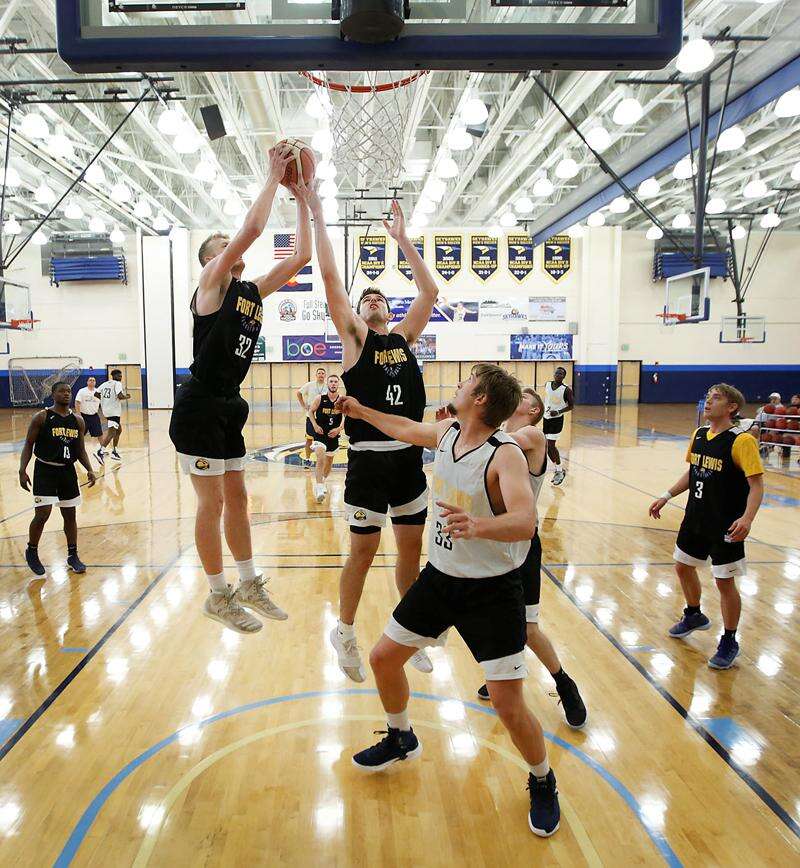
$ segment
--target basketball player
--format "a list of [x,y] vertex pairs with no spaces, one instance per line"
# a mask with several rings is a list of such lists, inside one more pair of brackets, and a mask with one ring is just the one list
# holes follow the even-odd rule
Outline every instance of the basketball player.
[[555,466],[555,470],[552,480],[552,485],[560,485],[564,480],[566,473],[561,464],[560,455],[556,442],[563,429],[564,419],[564,414],[573,410],[574,406],[574,399],[572,391],[564,382],[566,371],[564,367],[557,367],[554,372],[552,381],[548,381],[545,388],[545,416],[543,424],[543,430],[548,443],[548,456]]
[[98,411],[100,406],[100,400],[96,394],[96,379],[93,375],[87,378],[87,384],[77,392],[75,399],[75,412],[81,416],[86,426],[86,435],[98,439],[98,448],[100,448],[100,441],[103,435],[102,425]]
[[[569,726],[575,729],[582,729],[587,721],[587,712],[577,686],[572,678],[564,671],[551,641],[538,625],[541,579],[542,542],[536,527],[521,572],[525,601],[527,629],[527,644],[552,676]],[[505,424],[505,432],[523,449],[528,465],[528,477],[536,503],[547,468],[547,442],[542,432],[536,427],[544,412],[543,399],[531,388],[524,388],[519,406]],[[485,683],[477,692],[479,699],[490,700],[488,687]]]
[[[262,323],[263,298],[278,290],[309,261],[311,252],[310,220],[305,204],[297,203],[297,243],[294,255],[278,262],[270,272],[252,282],[242,280],[243,255],[264,231],[279,184],[292,157],[290,148],[271,148],[268,180],[248,212],[242,225],[232,238],[215,232],[202,243],[197,254],[203,268],[190,306],[193,318],[193,360],[190,379],[177,390],[169,433],[184,472],[189,473],[198,501],[195,525],[195,543],[211,590],[203,609],[205,615],[240,633],[255,633],[263,623],[244,609],[250,609],[267,618],[283,621],[289,616],[271,600],[264,577],[255,572],[244,475],[245,444],[242,433],[250,409],[238,390],[250,367]],[[224,523],[225,537],[238,569],[239,585],[235,590],[227,584],[222,563],[221,519]]]
[[67,541],[67,566],[76,573],[81,574],[87,572],[78,555],[76,508],[82,500],[74,464],[77,459],[86,469],[90,488],[95,484],[95,476],[84,446],[85,422],[72,412],[69,405],[72,397],[71,386],[64,382],[56,382],[52,387],[53,406],[36,413],[31,420],[20,459],[19,478],[21,486],[26,491],[31,490],[31,481],[26,471],[32,455],[36,457],[33,476],[34,517],[30,523],[28,543],[25,554],[26,561],[35,578],[43,578],[47,573],[39,558],[38,546],[43,530],[55,504],[61,509],[64,531]]
[[307,415],[314,434],[313,448],[316,458],[314,496],[318,503],[322,503],[327,492],[325,481],[330,473],[335,455],[339,447],[339,439],[342,429],[342,413],[336,405],[339,394],[339,375],[328,375],[326,394],[315,397],[309,407]]
[[536,526],[536,507],[528,481],[529,467],[521,448],[498,427],[518,408],[522,397],[518,381],[497,365],[477,364],[452,398],[458,419],[426,424],[365,408],[352,398],[341,399],[342,410],[348,417],[363,420],[392,437],[436,451],[432,477],[436,507],[429,533],[429,561],[401,600],[369,657],[389,726],[385,739],[353,756],[354,765],[366,771],[381,771],[393,763],[418,757],[422,748],[408,717],[409,687],[403,666],[419,647],[444,644],[453,625],[485,672],[489,694],[497,714],[529,767],[530,808],[528,822],[533,833],[546,837],[558,830],[560,813],[554,773],[550,770],[541,726],[525,704],[524,695],[526,626],[523,590],[519,572]]
[[325,367],[318,367],[315,373],[315,380],[309,381],[296,392],[296,397],[306,416],[304,453],[303,464],[304,469],[310,469],[311,465],[310,456],[314,439],[314,431],[308,416],[309,407],[315,398],[324,394],[327,390],[326,381],[326,371]]
[[708,423],[694,432],[686,457],[689,468],[678,481],[651,504],[649,514],[658,520],[666,502],[685,491],[689,491],[685,515],[679,531],[673,556],[687,605],[682,618],[669,629],[672,638],[685,638],[694,631],[710,629],[710,619],[700,610],[701,590],[697,569],[711,558],[712,572],[719,590],[724,631],[715,654],[707,661],[712,669],[729,669],[740,652],[736,636],[741,610],[741,600],[734,577],[746,574],[744,540],[748,535],[763,498],[763,470],[756,440],[735,424],[734,417],[745,404],[743,394],[731,385],[719,384],[708,389],[703,414]]
[[100,440],[98,448],[95,454],[100,464],[104,464],[105,458],[105,448],[109,443],[113,443],[110,457],[118,461],[122,460],[117,448],[122,429],[121,422],[121,401],[130,399],[130,394],[126,393],[122,384],[122,372],[118,369],[113,369],[111,373],[111,378],[103,383],[95,394],[100,400],[100,405],[107,422],[107,430]]
[[[340,611],[338,624],[331,631],[330,640],[337,653],[339,667],[352,681],[363,682],[366,677],[354,631],[354,621],[367,574],[376,553],[388,512],[391,517],[398,552],[394,578],[401,597],[414,582],[419,570],[423,530],[427,513],[427,484],[422,465],[422,449],[399,442],[360,419],[346,419],[345,426],[349,444],[344,503],[350,530],[350,552],[340,578]],[[346,392],[368,406],[420,422],[425,408],[425,391],[420,368],[408,345],[415,342],[429,321],[437,296],[437,286],[427,266],[406,233],[404,215],[397,201],[392,202],[392,222],[383,225],[402,250],[411,269],[418,291],[404,318],[390,330],[388,326],[392,316],[386,297],[376,287],[368,287],[361,295],[354,312],[337,268],[320,201],[315,190],[303,189],[314,219],[316,250],[330,314],[342,342],[344,377]],[[422,672],[432,672],[432,663],[421,648],[410,662]]]

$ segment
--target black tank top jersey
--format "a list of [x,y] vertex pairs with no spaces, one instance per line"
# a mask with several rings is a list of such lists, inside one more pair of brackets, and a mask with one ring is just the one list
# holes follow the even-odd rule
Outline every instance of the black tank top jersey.
[[34,444],[34,455],[46,462],[63,465],[73,464],[77,460],[79,431],[77,419],[71,411],[64,417],[50,409],[46,409],[46,418],[40,429]]
[[191,307],[193,318],[193,350],[194,360],[190,368],[192,375],[214,393],[223,396],[237,392],[249,369],[261,329],[263,314],[263,305],[256,284],[232,279],[220,309],[210,315],[197,315],[195,308],[196,293],[192,300]]
[[732,453],[734,442],[738,436],[750,436],[737,427],[718,434],[710,440],[707,439],[708,427],[700,427],[695,434],[690,451],[690,464],[689,495],[686,508],[686,518],[698,532],[711,535],[724,534],[733,522],[744,513],[750,489],[745,474],[733,461]]
[[338,427],[341,422],[342,414],[337,410],[333,401],[331,401],[328,395],[325,394],[320,397],[320,402],[318,407],[314,413],[315,420],[326,434],[331,430]]
[[[342,375],[348,395],[354,397],[365,406],[390,414],[401,416],[417,421],[422,421],[426,401],[425,390],[421,370],[404,337],[396,331],[383,336],[370,329],[367,334],[362,351],[357,363]],[[384,441],[392,439],[364,421],[359,419],[345,418],[345,429],[351,444],[363,441]]]

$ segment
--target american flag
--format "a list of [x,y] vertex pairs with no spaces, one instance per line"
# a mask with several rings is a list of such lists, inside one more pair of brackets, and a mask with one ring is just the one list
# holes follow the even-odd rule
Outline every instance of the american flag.
[[274,233],[274,258],[279,259],[284,259],[293,255],[295,248],[295,233]]

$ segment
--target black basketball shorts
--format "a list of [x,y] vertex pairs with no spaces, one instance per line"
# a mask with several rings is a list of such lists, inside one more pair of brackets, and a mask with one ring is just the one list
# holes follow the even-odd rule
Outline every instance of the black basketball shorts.
[[696,567],[705,565],[710,556],[712,567],[712,575],[718,579],[727,579],[746,574],[746,563],[744,541],[729,543],[724,540],[724,531],[717,533],[697,530],[685,517],[679,530],[672,558],[677,562]]
[[525,607],[526,623],[538,624],[541,585],[541,572],[542,550],[541,540],[537,529],[534,534],[525,560],[519,569],[523,588]]
[[86,435],[98,438],[102,436],[103,431],[99,414],[95,413],[96,414],[82,414],[82,417],[86,425]]
[[113,429],[121,429],[121,416],[106,416],[107,424],[108,428]]
[[564,420],[563,414],[554,418],[546,417],[543,420],[543,432],[547,440],[556,441],[563,430]]
[[306,416],[305,429],[306,440],[314,440],[317,436],[310,419]]
[[74,464],[62,465],[53,465],[36,460],[34,465],[33,478],[33,495],[35,507],[44,506],[77,507],[82,501],[77,474]]
[[481,579],[450,577],[428,563],[395,609],[384,631],[385,636],[402,645],[419,648],[445,645],[449,628],[455,627],[477,662],[482,665],[487,680],[510,680],[524,678],[527,673],[524,655],[527,636],[523,590],[518,570],[499,576]]
[[318,443],[324,446],[327,454],[332,455],[339,449],[340,442],[338,437],[331,438],[315,433],[313,438],[314,444]]
[[427,514],[427,481],[423,468],[421,447],[410,446],[402,449],[389,451],[357,450],[349,449],[344,495],[346,517],[352,531],[358,533],[374,533],[385,525],[387,513],[395,524],[424,525]]
[[249,405],[238,393],[228,396],[218,396],[210,392],[196,380],[192,378],[178,388],[171,417],[169,434],[178,454],[183,472],[199,475],[221,475],[228,471],[244,471],[245,444],[242,432],[248,416]]

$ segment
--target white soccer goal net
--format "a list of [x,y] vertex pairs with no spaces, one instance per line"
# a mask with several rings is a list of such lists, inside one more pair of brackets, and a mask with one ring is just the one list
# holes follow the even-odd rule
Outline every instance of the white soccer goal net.
[[52,387],[56,382],[63,381],[72,386],[81,375],[83,360],[79,357],[42,357],[12,358],[9,362],[10,399],[12,406],[41,406],[49,396]]

